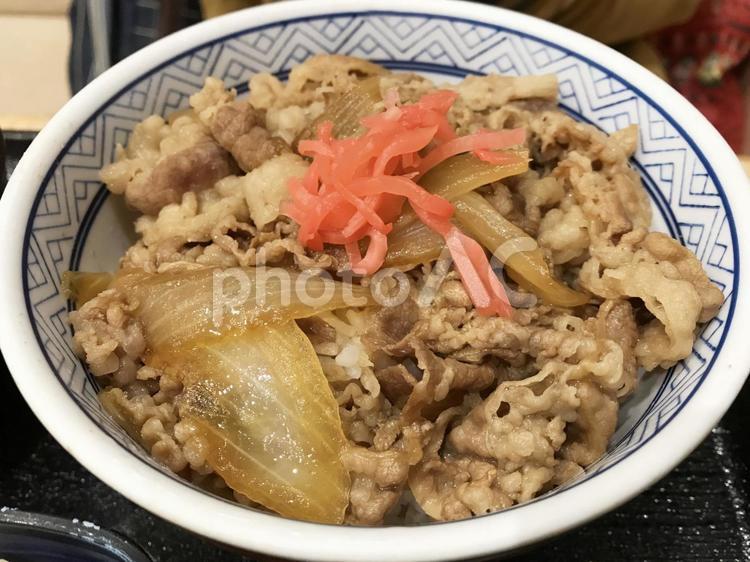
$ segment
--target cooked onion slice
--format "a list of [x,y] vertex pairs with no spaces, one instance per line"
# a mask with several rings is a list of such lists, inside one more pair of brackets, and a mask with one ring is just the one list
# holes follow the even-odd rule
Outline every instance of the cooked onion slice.
[[[419,184],[431,193],[452,201],[485,185],[528,170],[527,153],[517,152],[512,162],[497,165],[485,162],[471,154],[464,154],[452,157],[434,167],[419,180]],[[413,210],[407,208],[394,224],[392,232],[388,235],[388,250],[384,261],[385,266],[407,270],[436,259],[445,245],[443,239],[418,220]]]
[[110,286],[114,276],[110,273],[66,271],[62,276],[62,284],[63,294],[68,298],[73,300],[77,309],[95,297]]
[[338,138],[347,138],[359,135],[364,131],[361,122],[362,118],[375,112],[377,103],[382,100],[380,92],[380,76],[373,76],[352,83],[343,91],[335,93],[328,97],[324,112],[303,131],[298,140],[313,138],[320,124],[327,121],[333,123],[333,134]]
[[[510,161],[500,164],[494,164],[483,161],[472,154],[463,154],[451,157],[428,171],[418,182],[424,189],[433,194],[451,201],[465,194],[496,181],[528,171],[528,153],[521,151],[504,153]],[[395,223],[391,235],[394,239],[398,233],[409,225],[417,220],[416,214],[410,210],[405,210]]]
[[[187,387],[179,401],[181,419],[193,422],[198,437],[207,445],[207,462],[231,487],[256,502],[284,516],[323,523],[341,523],[348,503],[349,476],[340,458],[345,439],[338,413],[338,407],[310,342],[293,320],[281,324],[224,332],[219,337],[201,337],[180,347],[167,346],[152,353],[149,365],[175,374]],[[180,313],[170,315],[178,319],[184,317]]]
[[203,443],[208,464],[234,489],[252,500],[287,517],[327,523],[341,523],[348,503],[349,477],[340,457],[345,441],[336,403],[311,343],[293,319],[352,304],[350,299],[357,295],[365,305],[367,290],[357,287],[350,288],[330,280],[277,269],[234,268],[230,270],[203,268],[156,274],[133,271],[121,272],[112,285],[127,294],[143,327],[148,346],[146,364],[182,382],[185,388],[178,400],[181,419],[193,423],[196,437]]
[[222,333],[228,330],[282,322],[348,306],[364,306],[372,302],[372,293],[358,285],[347,285],[325,278],[302,274],[278,268],[203,268],[155,274],[149,274],[139,270],[126,271],[119,274],[113,285],[123,291],[137,305],[136,314],[143,324],[150,349],[178,346],[200,334]]
[[[510,277],[522,287],[549,304],[568,308],[582,305],[589,301],[589,297],[568,287],[556,279],[550,270],[537,243],[521,229],[506,219],[483,197],[476,193],[467,193],[454,200],[455,212],[454,221],[468,234],[496,256],[505,266]],[[388,252],[385,259],[386,266],[407,270],[436,259],[445,245],[441,237],[433,232],[421,222],[410,222],[390,234]]]
[[511,278],[522,287],[536,295],[549,304],[565,307],[575,307],[586,303],[590,300],[587,295],[573,290],[557,280],[550,271],[536,242],[521,229],[508,220],[483,197],[476,193],[469,193],[454,201],[456,222],[469,234],[497,257],[506,267]]
[[391,267],[406,271],[423,264],[431,262],[437,259],[445,245],[444,239],[420,221],[414,221],[400,229],[398,233],[392,233],[389,237],[388,249],[384,261],[385,267]]

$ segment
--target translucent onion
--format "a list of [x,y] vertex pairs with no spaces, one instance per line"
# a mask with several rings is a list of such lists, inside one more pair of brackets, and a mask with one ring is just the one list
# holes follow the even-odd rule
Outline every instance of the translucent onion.
[[[499,165],[487,163],[470,154],[463,154],[452,157],[430,170],[419,180],[419,184],[432,193],[452,200],[485,185],[528,170],[527,154],[519,151],[517,162]],[[444,245],[442,237],[436,234],[418,220],[416,214],[409,209],[404,211],[396,222],[388,239],[388,250],[384,262],[385,266],[406,270],[437,259]]]
[[[516,152],[517,159],[507,164],[493,164],[483,161],[471,154],[463,154],[451,157],[430,170],[417,182],[428,191],[451,201],[478,188],[511,176],[519,174],[528,170],[528,154],[524,152]],[[410,208],[401,215],[394,225],[394,235],[418,219]]]
[[114,277],[111,273],[100,273],[67,271],[62,274],[62,284],[63,294],[68,298],[74,301],[76,308],[79,309],[87,302],[91,300],[104,290],[108,289]]
[[[536,241],[507,219],[479,194],[469,193],[453,201],[455,208],[454,222],[464,231],[490,251],[505,265],[509,276],[523,288],[551,305],[569,308],[582,305],[589,301],[589,297],[568,287],[556,279],[550,270]],[[444,241],[421,222],[412,222],[389,236],[389,249],[385,261],[386,266],[406,270],[436,260],[444,247]]]
[[[185,387],[178,400],[181,421],[191,422],[209,465],[230,487],[267,508],[285,516],[324,523],[341,523],[348,503],[350,479],[340,457],[345,443],[338,407],[310,341],[293,320],[343,306],[354,306],[352,299],[359,295],[360,304],[366,304],[368,291],[357,286],[347,295],[345,286],[328,279],[275,269],[236,268],[230,269],[202,268],[155,274],[132,270],[120,272],[113,284],[135,304],[135,314],[143,328],[147,343],[146,364],[180,381]],[[122,423],[122,412],[109,408]]]
[[451,157],[429,171],[419,180],[419,184],[431,193],[441,196],[447,199],[452,200],[481,186],[515,175],[528,171],[528,153],[520,151],[515,153],[517,157],[514,161],[502,164],[492,164],[479,159],[472,154],[463,154]]
[[181,420],[193,423],[195,433],[206,445],[207,462],[232,488],[258,503],[284,516],[323,523],[341,523],[349,500],[349,476],[340,458],[345,442],[337,405],[311,343],[293,320],[278,325],[223,332],[220,337],[200,337],[178,348],[167,347],[152,353],[149,365],[179,377],[186,387],[178,402]]
[[406,225],[397,233],[389,235],[388,248],[384,261],[384,267],[391,267],[407,271],[419,265],[431,262],[437,259],[445,245],[444,238],[421,222],[417,221]]
[[494,254],[506,267],[511,278],[527,291],[531,292],[549,304],[564,307],[573,307],[583,305],[589,301],[589,296],[573,290],[557,280],[552,274],[537,243],[521,229],[508,220],[483,197],[475,193],[469,193],[454,201],[455,209],[455,219],[461,228]]
[[132,301],[137,302],[136,314],[144,326],[149,346],[155,348],[176,347],[200,334],[222,333],[227,330],[274,324],[292,319],[308,317],[326,311],[351,306],[365,306],[374,302],[370,290],[357,285],[339,283],[327,278],[311,276],[278,268],[202,268],[191,270],[153,274],[137,270],[125,271],[119,274],[113,285],[123,291]]
[[372,76],[353,83],[344,91],[332,94],[326,101],[325,111],[309,125],[300,135],[298,140],[314,138],[319,124],[329,120],[333,125],[332,133],[335,138],[344,138],[353,137],[365,132],[360,122],[362,118],[375,112],[377,103],[381,101],[380,86],[380,76]]

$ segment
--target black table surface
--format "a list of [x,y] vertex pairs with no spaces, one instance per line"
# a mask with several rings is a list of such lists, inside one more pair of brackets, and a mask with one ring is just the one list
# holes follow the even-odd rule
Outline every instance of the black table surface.
[[[667,476],[624,506],[584,526],[537,546],[513,560],[535,561],[672,560],[750,560],[750,437],[750,385],[746,386],[719,425],[693,453]],[[183,562],[205,560],[216,562],[240,562],[254,559],[214,544],[169,523],[136,506],[98,480],[61,448],[35,418],[18,392],[4,364],[0,363],[0,506],[89,521],[126,536],[141,546],[156,562]],[[9,173],[27,145],[27,140],[7,140]]]

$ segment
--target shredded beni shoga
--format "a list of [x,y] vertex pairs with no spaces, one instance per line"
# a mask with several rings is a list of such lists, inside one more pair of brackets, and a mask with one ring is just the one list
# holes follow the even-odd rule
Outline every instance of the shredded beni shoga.
[[[300,224],[298,240],[311,249],[322,251],[325,244],[343,245],[354,273],[371,276],[385,264],[388,247],[388,235],[392,233],[406,201],[421,222],[443,238],[463,283],[476,309],[483,314],[509,316],[511,309],[507,295],[493,270],[481,245],[451,222],[455,209],[451,202],[419,185],[420,178],[440,164],[457,155],[470,153],[481,162],[497,169],[504,177],[528,170],[527,154],[505,150],[525,143],[525,133],[522,128],[498,131],[483,131],[458,137],[448,121],[447,114],[458,94],[452,91],[440,90],[424,95],[417,103],[400,105],[397,90],[391,89],[385,96],[383,111],[361,118],[362,134],[348,138],[334,138],[332,121],[323,118],[317,126],[317,138],[299,141],[299,153],[313,160],[304,178],[293,178],[289,183],[290,201],[284,208],[285,213]],[[359,246],[365,238],[369,241],[364,257]]]

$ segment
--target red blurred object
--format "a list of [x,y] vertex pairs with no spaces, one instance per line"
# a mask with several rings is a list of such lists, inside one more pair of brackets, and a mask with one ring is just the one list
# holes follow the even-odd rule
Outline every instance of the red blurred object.
[[671,83],[707,116],[722,134],[735,151],[740,151],[743,144],[743,125],[749,116],[739,76],[739,66],[748,59],[750,52],[750,0],[703,0],[692,19],[684,24],[665,29],[656,38],[657,47],[666,60],[667,69]]

